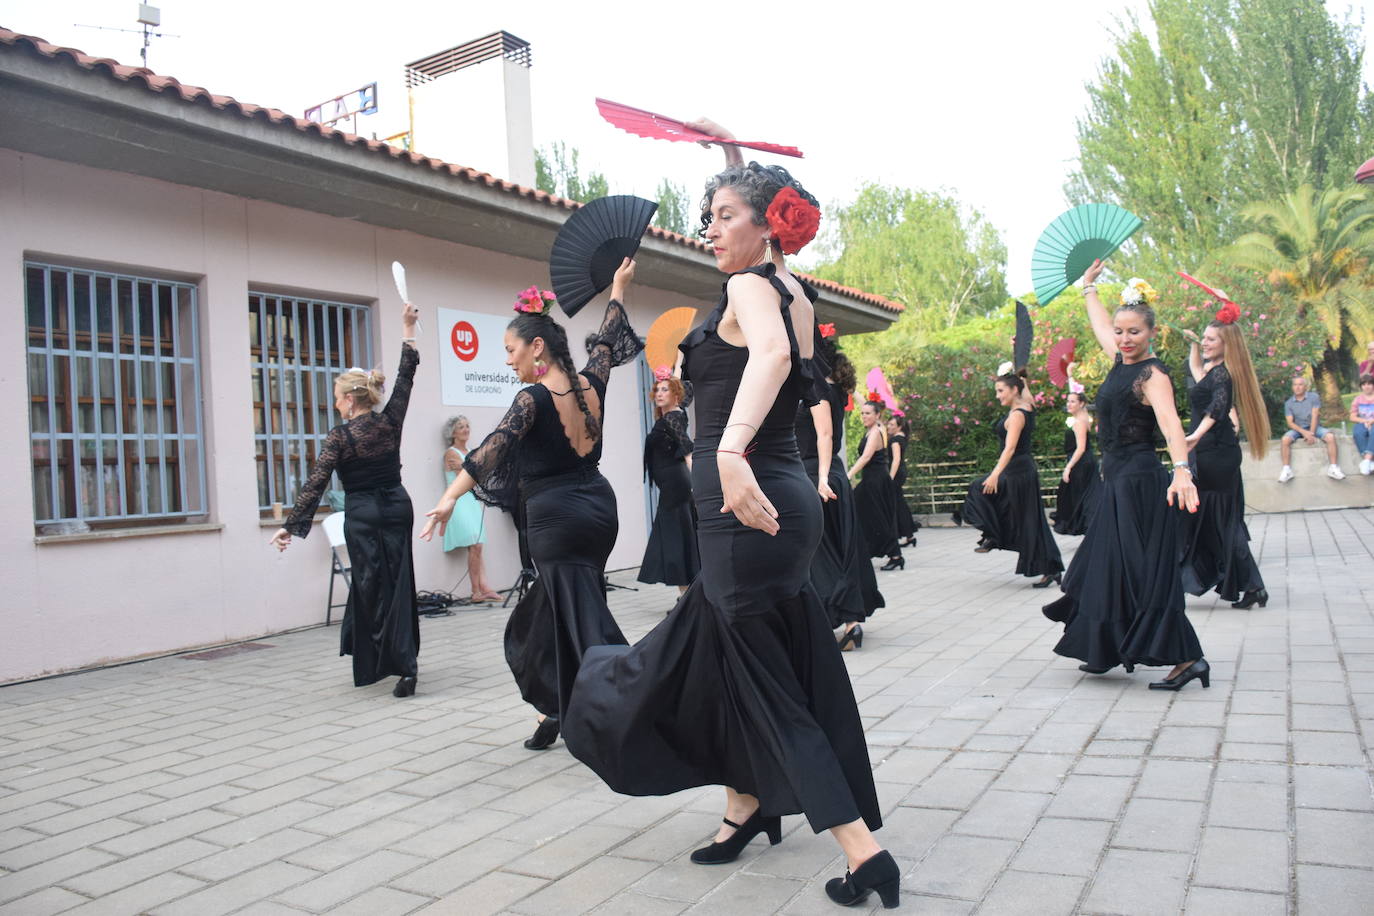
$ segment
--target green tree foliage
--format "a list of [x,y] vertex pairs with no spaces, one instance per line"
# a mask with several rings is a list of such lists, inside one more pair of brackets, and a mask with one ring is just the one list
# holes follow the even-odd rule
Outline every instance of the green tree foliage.
[[677,185],[664,177],[657,190],[658,209],[654,215],[653,225],[666,230],[684,235],[690,235],[695,231],[692,225],[692,213],[686,187],[682,185]]
[[1323,4],[1307,0],[1155,0],[1148,5],[1152,28],[1133,18],[1123,23],[1096,82],[1088,86],[1089,109],[1079,124],[1080,162],[1065,191],[1073,202],[1115,202],[1139,214],[1146,223],[1133,253],[1120,258],[1124,269],[1156,276],[1180,266],[1198,266],[1235,236],[1239,210],[1250,201],[1276,198],[1307,182],[1319,186],[1345,182],[1363,157],[1373,112],[1360,80],[1363,51],[1356,26],[1331,19]]
[[1006,303],[1006,249],[995,229],[979,213],[965,210],[952,197],[930,192],[897,188],[871,183],[863,187],[854,203],[829,213],[832,259],[812,271],[822,278],[882,295],[904,304],[907,309],[895,325],[884,332],[850,338],[846,345],[861,373],[873,365],[887,363],[919,346],[928,334],[972,316],[988,314]]
[[1242,211],[1242,219],[1253,228],[1222,253],[1231,264],[1265,275],[1272,286],[1290,295],[1299,310],[1322,323],[1326,342],[1319,361],[1313,368],[1324,404],[1340,405],[1340,396],[1353,379],[1354,362],[1348,353],[1374,326],[1374,291],[1371,287],[1370,263],[1374,255],[1374,204],[1361,186],[1319,191],[1306,184],[1276,201],[1252,203]]
[[592,171],[584,178],[581,173],[579,162],[579,151],[575,148],[569,150],[563,142],[557,142],[550,145],[547,152],[542,149],[535,149],[536,189],[582,203],[609,194],[608,181],[603,173]]

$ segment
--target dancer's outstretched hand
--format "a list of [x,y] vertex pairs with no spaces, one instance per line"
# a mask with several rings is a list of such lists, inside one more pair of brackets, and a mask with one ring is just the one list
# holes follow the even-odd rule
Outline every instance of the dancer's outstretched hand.
[[625,257],[613,276],[611,298],[623,303],[627,289],[634,279],[636,263],[631,257]]
[[1199,503],[1198,492],[1190,474],[1180,470],[1174,473],[1172,481],[1166,493],[1166,499],[1169,505],[1175,505],[1193,514],[1197,511]]
[[285,551],[290,544],[292,536],[285,528],[280,528],[274,534],[268,543],[276,548],[280,551]]
[[425,515],[429,518],[420,535],[421,540],[429,541],[436,534],[442,537],[446,529],[446,525],[452,514],[457,501],[446,498],[442,498],[438,504]]
[[771,536],[778,532],[777,511],[760,488],[749,464],[742,456],[717,452],[718,469],[724,501],[721,513],[732,512],[739,521],[748,527],[760,530]]
[[1092,265],[1084,272],[1082,279],[1084,285],[1094,284],[1103,271],[1105,266],[1103,261],[1099,259],[1094,261]]

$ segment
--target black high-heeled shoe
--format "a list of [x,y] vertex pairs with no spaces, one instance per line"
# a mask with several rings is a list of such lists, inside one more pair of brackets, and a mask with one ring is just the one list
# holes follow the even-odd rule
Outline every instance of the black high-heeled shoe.
[[904,557],[899,556],[889,557],[887,563],[880,567],[880,571],[888,571],[905,568]]
[[1236,609],[1248,609],[1258,603],[1261,608],[1266,607],[1269,596],[1265,587],[1260,589],[1251,591],[1246,591],[1238,601],[1232,603],[1230,606]]
[[552,716],[548,716],[540,721],[533,735],[523,742],[525,749],[538,750],[546,749],[553,744],[559,734],[560,727],[558,718]]
[[691,861],[697,864],[723,864],[734,861],[746,845],[760,833],[766,833],[771,846],[781,843],[781,819],[776,816],[762,816],[758,808],[743,824],[737,824],[724,817],[723,822],[728,826],[735,828],[735,833],[723,841],[713,842],[709,845],[693,851],[690,856]]
[[980,539],[977,545],[974,549],[974,552],[979,553],[989,553],[993,548],[993,543],[987,538],[985,537]]
[[400,698],[408,697],[414,695],[417,683],[417,676],[406,676],[399,679],[393,690],[393,696]]
[[1079,666],[1079,670],[1089,674],[1098,675],[1104,674],[1112,669],[1109,667],[1094,667],[1085,663]]
[[1062,579],[1062,573],[1054,573],[1056,574],[1046,575],[1040,580],[1032,584],[1032,587],[1037,589],[1046,588],[1053,584],[1059,584]]
[[861,625],[856,624],[843,634],[838,643],[840,651],[849,651],[851,647],[856,649],[861,647],[863,639],[863,631]]
[[888,851],[883,850],[867,860],[851,873],[847,871],[845,877],[830,879],[826,885],[827,895],[835,902],[848,907],[863,903],[873,891],[877,891],[885,908],[895,908],[899,905],[900,885],[900,869]]
[[1178,691],[1192,679],[1200,679],[1204,688],[1208,688],[1210,684],[1210,667],[1205,659],[1198,659],[1174,677],[1148,684],[1149,689]]

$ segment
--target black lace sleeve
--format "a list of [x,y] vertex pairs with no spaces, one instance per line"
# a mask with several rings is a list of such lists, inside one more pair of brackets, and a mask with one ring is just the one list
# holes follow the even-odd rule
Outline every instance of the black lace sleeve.
[[517,394],[506,416],[478,447],[470,451],[463,463],[463,468],[478,482],[473,491],[475,496],[484,503],[513,512],[518,502],[520,444],[533,425],[536,414],[536,405],[533,395],[526,389]]
[[680,408],[666,413],[663,417],[673,448],[673,457],[681,459],[693,453],[694,446],[688,431],[688,423],[686,411]]
[[612,299],[608,303],[601,327],[588,341],[589,359],[583,371],[596,376],[603,384],[607,382],[611,368],[630,362],[643,348],[643,344],[633,330],[623,306],[619,301]]
[[1229,414],[1232,404],[1232,380],[1225,365],[1221,363],[1210,371],[1213,376],[1212,396],[1204,414],[1212,418],[1215,423],[1229,422]]
[[338,426],[330,431],[312,467],[309,475],[299,491],[297,499],[283,526],[292,536],[304,538],[309,535],[319,502],[332,476],[347,441],[344,427]]
[[407,343],[403,343],[399,368],[392,388],[392,392],[382,412],[398,428],[403,425],[413,385],[415,370],[419,363],[419,354],[415,347]]
[[682,384],[684,389],[684,396],[678,407],[685,411],[691,404],[694,397],[694,387],[693,383],[687,380],[682,380]]

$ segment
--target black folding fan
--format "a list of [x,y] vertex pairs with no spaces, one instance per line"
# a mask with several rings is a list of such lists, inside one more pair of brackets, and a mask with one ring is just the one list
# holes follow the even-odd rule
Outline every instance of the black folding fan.
[[1016,300],[1016,331],[1013,352],[1013,363],[1015,371],[1020,371],[1028,366],[1030,360],[1034,335],[1033,324],[1028,309],[1021,301]]
[[550,279],[558,302],[567,316],[573,316],[594,297],[608,287],[624,258],[633,257],[658,206],[655,202],[631,195],[613,195],[592,200],[572,213],[558,232],[550,253]]

